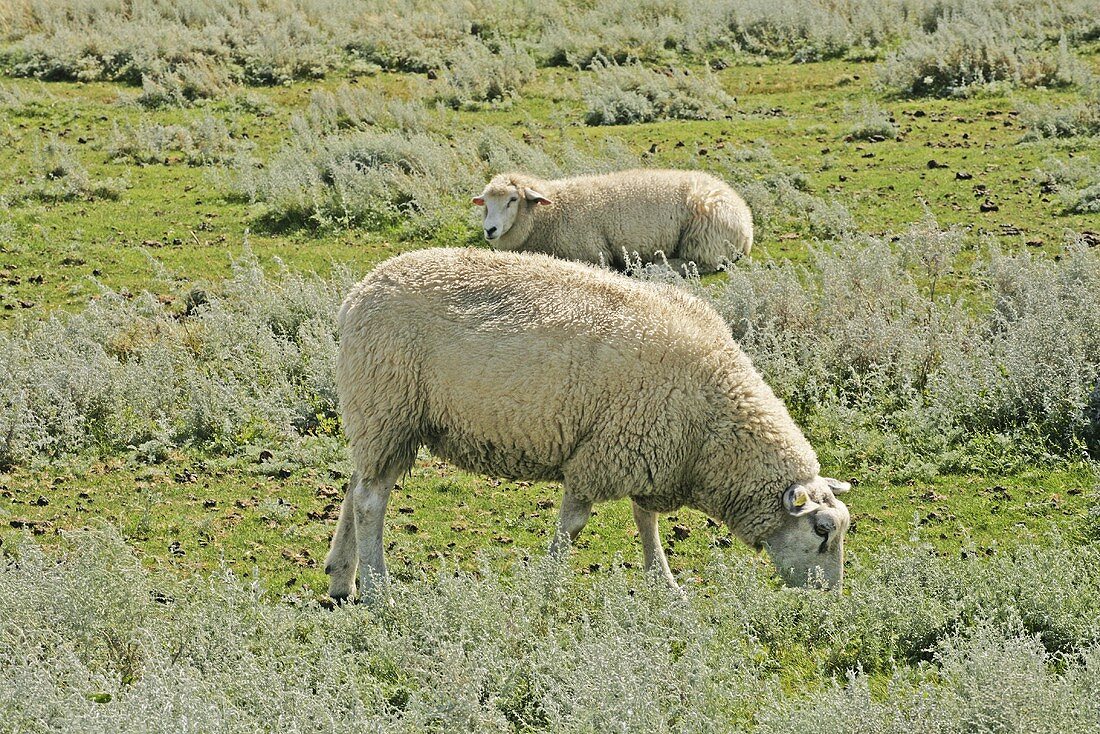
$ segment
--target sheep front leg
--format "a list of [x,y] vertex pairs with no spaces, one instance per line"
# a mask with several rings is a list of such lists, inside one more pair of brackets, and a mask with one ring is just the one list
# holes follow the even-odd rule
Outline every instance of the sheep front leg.
[[645,569],[647,573],[658,573],[666,584],[675,592],[683,594],[672,573],[662,546],[658,530],[657,514],[642,508],[636,501],[632,501],[634,519],[639,532],[639,536],[642,544]]
[[567,491],[563,495],[561,510],[557,523],[554,537],[549,548],[549,555],[555,558],[562,558],[570,546],[587,523],[592,511],[592,502],[578,497]]
[[328,594],[333,600],[342,601],[353,596],[356,570],[358,564],[356,544],[356,528],[353,504],[353,495],[359,480],[358,474],[353,473],[349,481],[348,488],[342,503],[338,521],[325,562],[325,573],[330,577]]

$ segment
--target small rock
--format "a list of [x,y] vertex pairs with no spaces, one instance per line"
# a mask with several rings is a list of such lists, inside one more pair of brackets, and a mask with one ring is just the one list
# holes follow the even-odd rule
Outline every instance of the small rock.
[[982,213],[994,212],[999,210],[999,206],[990,199],[987,199],[980,204],[979,209]]
[[939,162],[934,159],[930,159],[926,165],[928,169],[945,169],[949,167],[947,164]]
[[955,174],[955,180],[970,180],[973,178],[973,174],[969,172],[963,171],[957,171]]

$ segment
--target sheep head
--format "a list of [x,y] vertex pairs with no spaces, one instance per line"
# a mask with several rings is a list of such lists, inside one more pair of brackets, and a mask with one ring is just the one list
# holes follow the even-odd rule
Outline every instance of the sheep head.
[[837,480],[818,476],[809,482],[792,484],[782,495],[783,521],[779,528],[763,540],[763,544],[784,581],[791,586],[821,585],[838,591],[843,584],[844,538],[850,524],[850,516],[846,505],[836,498],[836,494],[848,491],[851,485]]
[[491,242],[505,235],[512,227],[521,209],[531,206],[551,204],[550,200],[534,189],[518,185],[511,181],[499,181],[494,178],[479,196],[472,198],[472,204],[484,207],[483,231],[486,240]]

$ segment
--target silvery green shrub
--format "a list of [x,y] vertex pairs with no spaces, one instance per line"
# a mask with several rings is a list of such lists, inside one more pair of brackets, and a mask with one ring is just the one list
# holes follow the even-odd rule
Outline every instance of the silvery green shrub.
[[390,585],[391,604],[355,605],[329,610],[302,596],[275,597],[229,568],[189,579],[147,570],[112,530],[67,533],[61,551],[45,551],[28,537],[0,561],[0,731],[57,730],[164,731],[346,731],[762,732],[969,731],[1091,731],[1100,725],[1096,601],[1100,594],[1096,544],[1027,546],[992,557],[941,558],[920,547],[900,547],[864,559],[866,567],[852,574],[844,597],[779,587],[748,554],[716,550],[704,581],[691,589],[689,600],[674,599],[661,586],[618,566],[587,579],[549,558],[515,565],[505,574],[486,565],[474,574],[447,567]]
[[1031,34],[1009,18],[985,15],[977,11],[951,16],[950,22],[939,22],[932,32],[918,31],[887,57],[879,68],[879,81],[882,87],[894,93],[911,96],[940,96],[965,94],[969,88],[1000,84],[1016,87],[1065,86],[1085,78],[1083,67],[1064,42],[1054,50],[1043,47],[1041,38]]
[[200,166],[233,161],[244,155],[251,147],[247,142],[233,139],[223,121],[211,116],[204,116],[187,125],[165,125],[154,123],[143,123],[136,126],[114,124],[107,146],[107,150],[113,161],[126,161],[141,164],[168,163],[173,155],[179,155],[188,165]]
[[260,437],[292,442],[304,435],[335,429],[336,397],[332,374],[335,354],[335,311],[352,281],[345,271],[328,280],[285,272],[273,278],[266,276],[255,259],[238,264],[234,276],[183,312],[146,294],[131,298],[106,290],[78,315],[57,314],[42,323],[27,323],[0,337],[0,463],[22,463],[88,451],[113,453],[154,441],[231,452]]
[[585,122],[590,125],[630,124],[673,119],[718,119],[730,113],[736,101],[723,90],[717,78],[706,71],[694,72],[688,69],[668,68],[660,71],[648,68],[637,62],[619,65],[601,57],[592,62],[594,77],[589,83],[584,93],[586,106]]

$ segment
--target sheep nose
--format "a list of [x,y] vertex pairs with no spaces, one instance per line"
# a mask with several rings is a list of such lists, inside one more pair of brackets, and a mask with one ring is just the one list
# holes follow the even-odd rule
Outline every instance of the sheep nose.
[[497,230],[497,226],[493,226],[485,229],[485,235],[487,239],[492,239]]

